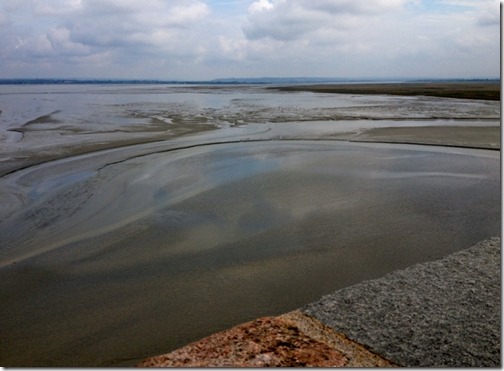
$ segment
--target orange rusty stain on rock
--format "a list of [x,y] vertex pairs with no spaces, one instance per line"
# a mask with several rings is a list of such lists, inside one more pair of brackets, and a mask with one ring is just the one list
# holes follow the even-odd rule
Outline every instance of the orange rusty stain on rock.
[[324,343],[313,339],[305,334],[294,324],[279,317],[264,317],[213,335],[167,354],[146,359],[137,367],[270,367],[274,366],[293,367],[342,367],[346,365],[348,360],[343,354]]
[[314,318],[305,314],[298,310],[296,310],[277,317],[283,320],[286,324],[290,324],[295,326],[308,337],[321,342],[342,353],[348,360],[344,367],[361,368],[366,367],[378,367],[382,368],[389,367],[398,367],[400,366],[384,358],[380,355],[372,352],[362,345],[349,339],[345,334],[338,333],[331,328]]

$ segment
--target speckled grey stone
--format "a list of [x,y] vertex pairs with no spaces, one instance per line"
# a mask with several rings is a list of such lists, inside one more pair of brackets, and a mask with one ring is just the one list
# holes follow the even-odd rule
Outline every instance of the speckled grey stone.
[[403,270],[391,273],[379,279],[366,281],[351,287],[340,290],[302,308],[304,312],[388,359],[403,366],[424,367],[499,367],[501,363],[500,351],[501,321],[501,267],[500,238],[493,238],[437,261],[419,264]]

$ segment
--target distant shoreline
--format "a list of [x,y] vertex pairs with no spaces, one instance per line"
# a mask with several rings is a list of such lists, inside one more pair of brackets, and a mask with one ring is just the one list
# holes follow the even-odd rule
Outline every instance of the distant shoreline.
[[500,101],[500,82],[486,82],[476,81],[472,82],[464,81],[456,82],[419,82],[397,83],[371,83],[357,84],[353,83],[349,84],[344,83],[340,84],[297,85],[276,87],[270,89],[288,92],[297,92],[302,91],[320,93],[359,94],[380,94],[410,96],[429,96],[450,98],[488,100],[496,101]]
[[294,87],[299,86],[313,87],[319,85],[326,86],[357,85],[361,86],[368,85],[376,85],[419,84],[463,84],[500,85],[500,78],[449,79],[415,79],[411,78],[403,79],[377,79],[373,78],[363,79],[329,78],[301,77],[260,77],[258,78],[221,78],[209,80],[180,80],[158,79],[126,79],[104,78],[0,78],[0,85],[93,85],[97,84],[108,85],[201,85],[218,86],[241,85],[269,85],[273,87],[284,86]]
[[242,85],[257,85],[264,86],[268,89],[286,92],[303,92],[371,95],[381,95],[418,96],[428,96],[448,98],[500,101],[501,79],[434,79],[416,80],[412,79],[400,80],[360,80],[313,78],[229,78],[202,81],[190,81],[133,79],[129,80],[109,79],[0,79],[0,85],[182,85],[192,85],[211,86],[217,89],[222,87]]

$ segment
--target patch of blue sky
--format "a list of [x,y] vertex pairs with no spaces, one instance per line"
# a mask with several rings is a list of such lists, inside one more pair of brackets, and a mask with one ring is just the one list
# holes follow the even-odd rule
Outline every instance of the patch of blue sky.
[[428,13],[444,13],[442,14],[451,13],[460,13],[465,12],[474,8],[478,6],[478,2],[481,2],[481,0],[422,0],[414,3],[417,9]]
[[246,13],[248,8],[253,1],[249,0],[206,0],[206,4],[215,12],[223,16],[228,15],[237,15]]

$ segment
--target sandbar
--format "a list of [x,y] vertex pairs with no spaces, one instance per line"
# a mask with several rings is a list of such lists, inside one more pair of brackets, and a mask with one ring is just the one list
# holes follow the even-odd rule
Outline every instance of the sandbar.
[[451,83],[439,82],[420,82],[416,83],[390,83],[352,84],[303,85],[274,87],[281,91],[307,91],[321,93],[356,94],[381,94],[411,96],[430,96],[452,98],[469,99],[492,100],[496,101],[500,100],[500,82],[455,82]]

